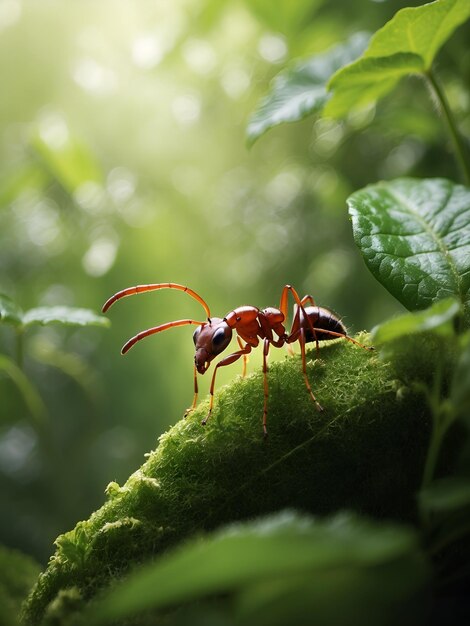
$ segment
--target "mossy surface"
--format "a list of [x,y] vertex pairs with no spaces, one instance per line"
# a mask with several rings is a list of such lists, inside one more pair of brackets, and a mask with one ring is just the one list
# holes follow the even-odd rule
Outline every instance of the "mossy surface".
[[379,517],[410,519],[414,516],[414,495],[419,484],[429,436],[430,418],[422,394],[409,391],[397,395],[396,370],[376,355],[341,341],[321,347],[319,360],[314,350],[309,353],[308,373],[314,391],[325,410],[318,412],[305,389],[299,357],[288,357],[272,365],[269,372],[269,391],[268,440],[262,437],[263,379],[260,370],[244,379],[238,378],[218,393],[212,418],[205,428],[200,424],[207,411],[207,401],[160,437],[157,448],[123,486],[110,483],[105,504],[87,520],[57,540],[57,550],[45,572],[41,575],[25,609],[25,624],[39,624],[47,607],[62,590],[75,587],[85,599],[135,564],[196,533],[207,531],[229,521],[245,519],[287,507],[319,514],[347,508]]

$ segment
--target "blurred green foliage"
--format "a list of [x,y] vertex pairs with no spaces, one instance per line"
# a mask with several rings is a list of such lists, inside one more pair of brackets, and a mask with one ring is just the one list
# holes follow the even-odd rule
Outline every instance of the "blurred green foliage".
[[[3,0],[0,5],[0,74],[3,96],[0,100],[0,290],[25,310],[45,306],[85,307],[97,311],[111,292],[138,283],[173,281],[189,285],[203,295],[215,313],[223,314],[240,304],[276,305],[286,282],[340,313],[352,331],[367,328],[402,309],[368,272],[354,246],[346,209],[346,196],[366,184],[403,175],[456,177],[455,161],[448,151],[444,131],[421,83],[412,78],[402,82],[392,97],[342,122],[310,119],[275,129],[248,151],[244,139],[246,123],[273,77],[289,60],[320,52],[360,30],[375,31],[402,6],[421,3],[394,1],[290,0],[181,0],[176,3],[136,1],[63,3],[56,0]],[[115,308],[111,330],[50,326],[25,330],[23,370],[47,408],[48,421],[39,428],[25,396],[6,373],[0,372],[0,541],[46,560],[54,538],[96,508],[110,479],[124,480],[170,423],[177,421],[192,399],[192,332],[181,328],[149,340],[122,359],[118,351],[124,340],[142,329],[169,320],[199,315],[198,306],[176,293],[158,293],[127,300]],[[468,133],[470,126],[468,93],[463,88],[470,78],[468,27],[459,30],[438,56],[438,70],[462,129]],[[0,325],[0,352],[13,360],[17,352],[15,330]],[[236,366],[221,373],[220,384],[236,375]]]

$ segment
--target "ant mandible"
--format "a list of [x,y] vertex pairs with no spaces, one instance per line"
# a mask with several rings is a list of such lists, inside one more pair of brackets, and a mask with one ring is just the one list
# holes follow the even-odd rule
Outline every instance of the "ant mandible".
[[[247,355],[263,341],[263,376],[264,388],[263,433],[267,436],[267,418],[268,396],[267,359],[270,346],[278,348],[298,341],[300,345],[303,376],[306,388],[318,411],[323,411],[312,390],[307,376],[306,355],[306,343],[315,342],[318,351],[318,342],[342,338],[370,351],[374,348],[364,346],[348,335],[345,327],[339,318],[330,310],[316,305],[312,296],[306,295],[301,299],[295,289],[290,285],[283,286],[279,308],[269,307],[262,310],[253,306],[241,306],[231,311],[223,318],[211,317],[209,307],[202,297],[186,286],[174,283],[159,283],[130,287],[118,292],[106,301],[102,310],[104,314],[118,299],[140,293],[162,289],[173,289],[183,291],[200,303],[204,309],[208,320],[203,322],[192,319],[175,320],[143,331],[134,336],[123,347],[120,353],[125,354],[134,344],[148,336],[179,326],[196,325],[193,337],[196,351],[194,361],[194,396],[192,405],[188,412],[196,407],[198,395],[197,373],[204,375],[213,359],[227,348],[235,330],[240,349],[221,359],[215,366],[210,387],[210,402],[208,414],[201,422],[204,426],[210,417],[213,409],[215,382],[218,368],[228,365],[243,357],[244,362],[243,373],[245,373]],[[293,322],[289,333],[287,333],[284,324],[287,318],[288,297],[290,292],[295,302]]]

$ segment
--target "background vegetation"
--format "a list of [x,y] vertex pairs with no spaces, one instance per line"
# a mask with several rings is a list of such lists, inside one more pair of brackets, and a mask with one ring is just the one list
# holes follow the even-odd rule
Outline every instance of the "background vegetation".
[[[403,175],[458,178],[444,129],[419,78],[405,79],[393,95],[342,122],[309,119],[273,130],[248,151],[245,141],[246,123],[273,76],[291,59],[319,52],[361,30],[375,31],[402,6],[422,3],[362,0],[352,3],[340,1],[190,0],[177,2],[25,2],[5,0],[0,5],[0,70],[4,95],[0,102],[0,289],[25,310],[41,306],[67,305],[97,310],[111,293],[132,284],[167,281],[188,284],[206,298],[214,312],[222,314],[241,304],[276,305],[283,285],[289,282],[339,313],[352,331],[369,328],[401,310],[399,304],[372,278],[355,247],[346,211],[346,197],[366,184]],[[21,356],[14,326],[0,326],[0,353],[18,361],[33,388],[27,386],[8,360],[0,373],[0,465],[1,497],[0,542],[46,561],[54,538],[99,506],[109,480],[121,482],[142,462],[144,453],[155,446],[159,434],[179,419],[192,398],[192,346],[190,330],[179,329],[147,341],[123,359],[118,353],[122,342],[137,331],[163,321],[199,315],[198,306],[180,294],[168,292],[133,298],[115,308],[111,330],[97,327],[33,326],[25,330]],[[463,132],[470,134],[469,109],[470,56],[467,26],[458,30],[438,56],[439,74]],[[236,366],[220,376],[220,383],[235,376]]]

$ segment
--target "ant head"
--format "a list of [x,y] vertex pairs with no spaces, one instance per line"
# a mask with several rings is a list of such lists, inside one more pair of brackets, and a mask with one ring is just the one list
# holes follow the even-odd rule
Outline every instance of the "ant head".
[[202,375],[207,370],[213,358],[225,350],[232,338],[232,330],[224,320],[213,317],[208,322],[197,327],[193,335],[193,340],[196,348],[195,359],[196,370]]

